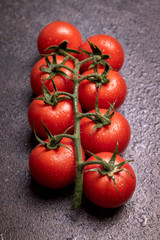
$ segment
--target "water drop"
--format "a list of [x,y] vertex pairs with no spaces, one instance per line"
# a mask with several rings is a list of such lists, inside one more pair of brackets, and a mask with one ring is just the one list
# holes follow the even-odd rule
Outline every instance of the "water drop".
[[139,221],[142,227],[146,227],[147,223],[147,219],[146,215],[142,214],[139,219]]

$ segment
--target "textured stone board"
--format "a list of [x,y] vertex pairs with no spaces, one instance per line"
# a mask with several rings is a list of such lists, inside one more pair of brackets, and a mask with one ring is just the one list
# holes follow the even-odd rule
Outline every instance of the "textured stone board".
[[[1,120],[1,139],[0,144],[1,150],[0,173],[0,240],[46,240],[50,239],[67,240],[103,240],[112,239],[116,240],[131,239],[156,240],[160,239],[159,221],[160,217],[160,206],[159,185],[160,181],[159,172],[160,165],[159,158],[159,147],[160,125],[159,121],[160,83],[160,47],[159,43],[160,35],[160,0],[132,1],[123,0],[77,1],[56,1],[30,1],[2,0],[0,4],[1,10],[0,20],[1,64],[0,78],[1,102],[0,106]],[[125,103],[119,110],[130,122],[132,133],[130,144],[123,154],[123,158],[135,160],[132,164],[137,176],[137,187],[134,195],[126,205],[113,211],[99,209],[90,203],[84,198],[82,206],[74,212],[70,210],[73,190],[72,186],[64,190],[58,191],[49,191],[41,187],[32,181],[28,168],[28,160],[29,154],[36,143],[27,120],[27,113],[28,107],[33,97],[29,82],[30,70],[39,57],[36,45],[36,40],[39,32],[48,22],[62,20],[70,22],[76,26],[80,31],[84,40],[91,35],[102,33],[111,35],[120,41],[125,51],[125,61],[121,73],[127,82],[128,92]]]

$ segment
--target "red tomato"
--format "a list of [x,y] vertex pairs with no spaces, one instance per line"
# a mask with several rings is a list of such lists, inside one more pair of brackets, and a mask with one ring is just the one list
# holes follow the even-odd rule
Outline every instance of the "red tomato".
[[[81,137],[81,142],[83,149],[89,151],[93,153],[106,152],[114,152],[115,149],[118,141],[119,144],[118,153],[122,153],[126,148],[130,140],[130,136],[131,134],[130,130],[130,126],[128,122],[124,116],[118,112],[115,112],[112,118],[111,119],[111,124],[98,129],[96,129],[91,133],[92,130],[96,123],[86,117],[84,117],[81,121],[81,126],[80,124],[81,133],[80,131]],[[104,115],[105,114],[107,110],[105,109],[99,109],[102,115]],[[90,113],[95,113],[95,110],[91,110]]]
[[[116,101],[115,105],[114,106],[115,109],[119,108],[123,103],[125,99],[127,92],[127,86],[125,81],[119,72],[114,71],[110,70],[108,75],[107,77],[109,80],[109,82],[101,86],[98,93],[98,102],[99,108],[108,108],[110,107],[109,103],[112,104]],[[81,105],[83,109],[87,111],[91,110],[95,108],[96,92],[96,84],[88,80],[84,80],[80,83],[79,90],[79,100]],[[94,69],[90,69],[92,70],[85,71],[82,75],[86,75],[94,73]],[[101,75],[103,71],[103,70],[99,68],[98,71]]]
[[[113,181],[112,178],[105,175],[100,174],[98,171],[89,171],[85,172],[87,170],[95,168],[103,169],[101,165],[100,164],[96,164],[88,165],[84,168],[84,187],[83,188],[85,196],[91,201],[95,204],[101,207],[106,208],[115,208],[120,206],[127,202],[132,195],[135,189],[136,185],[136,177],[134,172],[131,166],[127,163],[121,167],[126,169],[130,172],[128,173],[123,170],[119,172],[114,174],[116,184],[117,188],[117,192]],[[109,162],[110,159],[112,155],[112,153],[108,152],[102,152],[97,154],[98,156],[104,160],[104,161]],[[118,164],[125,160],[117,154],[115,161],[115,164]],[[96,158],[92,156],[87,161],[97,160],[96,159]]]
[[[63,133],[66,129],[74,125],[74,113],[72,100],[63,100],[59,102],[57,106],[52,106],[47,104],[42,100],[40,100],[34,99],[30,105],[28,111],[28,119],[31,127],[32,129],[34,125],[35,132],[36,130],[37,135],[46,140],[47,136],[47,135],[42,123],[42,121],[43,121],[47,128],[48,128],[52,135],[55,135]],[[79,103],[79,110],[81,113],[81,107]],[[71,131],[72,130],[68,131],[71,132]]]
[[[73,140],[66,138],[64,138],[60,141],[67,147],[61,146],[55,150],[51,150],[47,149],[42,145],[39,146],[33,149],[30,155],[29,161],[29,165],[32,177],[40,184],[46,187],[55,189],[60,188],[66,187],[67,186],[74,182],[76,174],[76,164],[74,146]],[[85,157],[83,149],[82,150],[83,159],[85,160]]]
[[[118,40],[117,40],[111,36],[103,34],[99,34],[88,38],[89,41],[97,45],[102,52],[102,54],[105,54],[110,55],[111,58],[106,60],[109,63],[113,70],[119,71],[121,68],[123,64],[124,60],[124,52],[122,47]],[[82,44],[81,48],[89,52],[91,52],[91,49],[89,44],[87,40]],[[81,70],[83,72],[87,70],[88,70],[89,65],[93,62],[90,61],[82,65]],[[79,60],[81,61],[89,57],[89,56],[84,53],[78,55]]]
[[[50,74],[42,72],[39,68],[43,65],[46,65],[43,67],[47,68],[45,57],[43,57],[33,66],[30,77],[30,81],[31,87],[35,95],[38,96],[41,94],[42,94],[42,85],[41,80],[43,80],[45,81],[45,86],[47,87],[49,91],[53,91],[53,85],[51,80],[44,80],[50,76],[48,75]],[[63,91],[71,93],[73,92],[73,82],[66,77],[61,75],[59,75],[57,74],[53,79],[57,88],[58,91]],[[64,68],[61,68],[61,72],[62,71],[66,74],[72,79],[73,79],[73,75],[72,75],[71,71],[68,70]],[[67,60],[67,61],[65,64],[66,66],[72,68],[70,69],[74,69],[74,64],[71,60]],[[64,59],[64,57],[59,55],[57,55],[56,58],[58,64],[60,64]],[[50,62],[52,62],[52,58],[50,55],[49,58]]]
[[50,50],[45,50],[49,47],[55,45],[59,45],[62,41],[67,40],[69,43],[67,47],[75,50],[79,50],[79,47],[82,43],[82,39],[81,35],[79,31],[75,26],[70,23],[62,21],[54,21],[56,22],[52,22],[45,26],[41,31],[38,37],[37,43],[38,45],[38,49],[41,55],[42,54],[47,54],[51,52]]

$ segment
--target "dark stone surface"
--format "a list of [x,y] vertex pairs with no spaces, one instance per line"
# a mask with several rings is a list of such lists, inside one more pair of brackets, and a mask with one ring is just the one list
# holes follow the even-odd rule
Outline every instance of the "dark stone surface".
[[[1,149],[0,172],[0,240],[7,240],[94,240],[105,240],[109,239],[120,240],[138,239],[149,240],[156,240],[160,239],[159,221],[160,217],[160,197],[159,193],[160,175],[159,148],[160,125],[159,121],[160,117],[159,111],[160,95],[160,43],[160,0],[137,1],[119,0],[82,1],[73,0],[69,1],[49,0],[43,1],[1,0],[0,30],[1,54],[0,86],[1,92],[0,98],[1,128],[1,138],[0,145]],[[125,103],[119,110],[129,120],[132,131],[131,143],[123,154],[124,159],[135,159],[132,165],[137,176],[137,188],[131,200],[121,208],[111,211],[99,209],[84,199],[81,207],[75,211],[70,210],[72,199],[72,186],[64,190],[58,191],[49,191],[41,187],[31,180],[28,165],[29,154],[35,145],[34,137],[28,124],[27,115],[28,107],[33,97],[29,80],[30,72],[32,67],[39,57],[36,45],[36,40],[40,30],[48,23],[57,20],[63,20],[73,23],[80,31],[84,40],[91,35],[102,33],[111,35],[120,41],[125,51],[125,61],[121,73],[127,82],[128,94]]]

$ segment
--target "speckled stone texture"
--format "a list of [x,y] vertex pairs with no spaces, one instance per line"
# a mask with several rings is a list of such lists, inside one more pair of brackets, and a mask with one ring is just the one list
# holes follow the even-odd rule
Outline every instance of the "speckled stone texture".
[[[40,1],[22,0],[1,0],[0,29],[1,54],[0,87],[1,140],[0,145],[1,149],[0,172],[0,240],[123,240],[160,240],[160,234],[160,193],[159,189],[160,179],[159,145],[160,129],[160,112],[159,108],[160,98],[160,4],[160,0],[111,0],[88,1],[84,0],[78,1],[52,0]],[[36,143],[27,119],[27,111],[33,96],[30,86],[30,72],[34,64],[39,58],[36,43],[37,36],[42,28],[48,23],[57,20],[62,20],[70,22],[76,26],[80,31],[84,40],[88,37],[99,33],[112,35],[120,41],[125,51],[125,60],[124,65],[120,72],[126,81],[128,88],[128,94],[125,102],[119,110],[128,120],[131,126],[132,132],[130,144],[122,156],[126,159],[134,159],[132,165],[137,176],[137,185],[135,193],[128,203],[122,207],[114,210],[104,210],[95,206],[84,198],[82,206],[74,212],[70,210],[73,194],[73,186],[59,191],[49,191],[35,183],[31,178],[28,165],[29,154]]]

